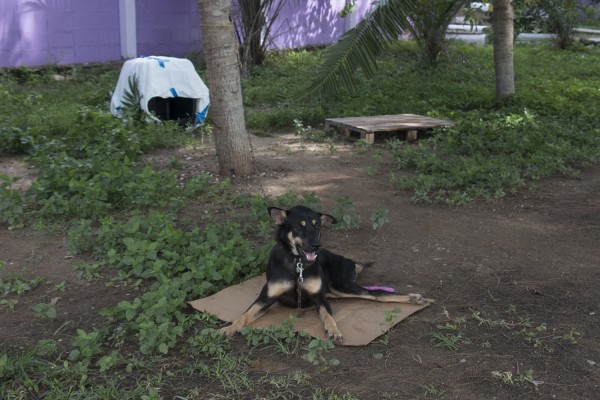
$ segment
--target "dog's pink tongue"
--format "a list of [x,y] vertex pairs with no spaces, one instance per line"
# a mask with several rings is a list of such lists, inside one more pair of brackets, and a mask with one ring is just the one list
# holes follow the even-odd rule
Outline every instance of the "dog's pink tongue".
[[317,253],[313,252],[314,253],[305,253],[307,260],[312,262],[316,260],[317,256]]

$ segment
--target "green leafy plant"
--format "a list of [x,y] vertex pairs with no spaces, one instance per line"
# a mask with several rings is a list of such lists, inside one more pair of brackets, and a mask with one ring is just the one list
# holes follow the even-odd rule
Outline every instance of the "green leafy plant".
[[574,328],[571,328],[568,333],[563,334],[556,337],[557,339],[561,339],[571,344],[577,344],[582,335],[583,334]]
[[552,353],[557,344],[563,342],[571,344],[576,344],[582,333],[572,327],[568,332],[562,333],[559,330],[553,329],[551,334],[548,333],[549,329],[546,323],[537,323],[531,320],[529,317],[518,314],[515,306],[509,306],[506,313],[512,317],[508,320],[503,318],[495,319],[487,318],[482,312],[472,310],[472,315],[479,324],[491,329],[496,329],[500,328],[510,331],[514,337],[522,338],[526,342],[549,353]]
[[82,329],[77,329],[77,336],[72,339],[71,344],[73,348],[69,354],[69,360],[74,361],[81,361],[87,366],[90,362],[92,357],[103,352],[101,343],[102,337],[100,330],[94,329],[89,333]]
[[377,172],[377,168],[369,165],[364,168],[365,171],[368,176],[374,176]]
[[543,381],[535,380],[533,376],[534,372],[533,369],[527,369],[524,374],[514,374],[509,371],[500,372],[502,371],[492,371],[491,373],[493,377],[502,380],[505,384],[512,385],[521,385],[524,383],[531,383],[537,389],[538,386],[544,383]]
[[[313,209],[318,212],[322,211],[322,206],[321,201],[314,191],[308,192],[305,191],[300,193],[289,191],[279,196],[275,200],[276,205],[282,208],[290,208],[296,205],[302,205]],[[265,202],[261,202],[258,204],[266,204]],[[263,210],[261,213],[266,211]]]
[[309,126],[304,126],[301,120],[297,119],[293,119],[294,127],[297,135],[301,137],[303,140],[307,140],[318,143],[328,143],[332,144],[333,139],[338,138],[333,134],[329,134],[332,133],[327,131]]
[[304,350],[303,359],[323,370],[339,364],[339,360],[326,358],[324,353],[334,347],[333,341],[314,338],[304,332],[296,332],[293,330],[294,326],[295,317],[291,317],[279,325],[273,324],[265,329],[257,329],[249,327],[243,328],[241,332],[245,335],[248,344],[254,346],[275,346],[278,352],[288,356],[296,354],[302,349]]
[[438,332],[431,333],[432,340],[435,344],[435,347],[441,347],[445,348],[449,350],[456,351],[460,348],[460,344],[464,342],[464,337],[462,333],[455,334],[449,333],[446,334]]
[[339,365],[339,359],[327,359],[323,353],[333,348],[334,346],[332,340],[326,340],[315,338],[308,343],[309,344],[305,347],[306,353],[301,357],[313,365],[318,366],[321,370],[325,370],[332,366]]
[[224,354],[231,349],[226,339],[213,328],[204,328],[194,336],[187,340],[188,345],[184,351],[194,354],[202,354],[208,357],[214,357]]
[[[456,351],[460,348],[460,345],[466,341],[464,334],[459,331],[459,325],[466,322],[466,318],[460,317],[452,318],[445,307],[443,313],[448,320],[442,324],[435,325],[437,326],[435,327],[443,332],[433,332],[431,335],[431,340],[435,343],[435,347],[443,347],[449,350]],[[446,333],[442,331],[450,331]]]
[[95,281],[101,279],[102,277],[101,271],[104,266],[99,263],[78,263],[72,267],[74,271],[77,271],[78,278],[87,280],[88,281]]
[[11,186],[19,179],[0,174],[0,223],[7,224],[9,228],[22,227],[24,214],[23,200],[20,194],[15,190],[11,189]]
[[113,350],[110,354],[103,356],[99,358],[95,365],[99,368],[100,373],[105,373],[118,364],[119,360],[120,362],[119,351]]
[[[399,316],[401,312],[401,308],[396,308],[389,311],[384,311],[384,321],[380,325],[382,329],[382,332],[385,331],[396,323]],[[389,344],[390,334],[391,331],[386,332],[379,341],[382,344],[387,346]],[[378,356],[374,358],[380,358],[384,355]]]
[[425,396],[429,397],[429,396],[438,398],[442,398],[445,396],[446,392],[445,390],[437,388],[435,385],[431,384],[432,385],[421,385],[421,386],[424,391]]
[[46,278],[42,277],[37,277],[29,279],[24,278],[21,274],[16,274],[12,273],[8,275],[7,279],[3,279],[2,276],[5,272],[4,270],[5,266],[5,262],[0,260],[0,294],[6,295],[11,294],[21,295],[22,294],[29,291],[46,282]]
[[124,222],[117,222],[109,218],[102,221],[97,233],[98,241],[97,256],[105,262],[119,269],[119,279],[131,279],[149,281],[148,286],[140,296],[132,301],[121,301],[115,308],[101,311],[112,321],[122,326],[124,330],[136,333],[142,353],[167,352],[173,347],[191,323],[185,312],[186,300],[205,296],[225,286],[257,273],[264,264],[270,248],[269,244],[258,248],[243,235],[239,225],[234,223],[211,224],[185,232],[177,228],[170,216],[159,212],[152,212],[147,215],[137,215]]
[[337,205],[332,211],[332,215],[337,219],[337,223],[335,226],[336,229],[344,230],[357,229],[359,228],[359,222],[360,218],[349,196],[345,196],[339,197],[336,200]]
[[279,325],[271,324],[267,329],[243,328],[242,333],[245,335],[247,343],[252,346],[264,345],[275,346],[278,352],[289,356],[297,353],[300,348],[302,343],[308,336],[304,333],[298,333],[293,330],[295,318],[293,316],[283,322]]
[[31,375],[32,369],[43,363],[37,358],[40,356],[56,353],[56,342],[44,339],[39,341],[36,345],[24,350],[22,353],[15,356],[4,352],[0,353],[0,378],[9,386],[11,381],[19,381],[24,383],[22,387],[28,387],[35,390],[36,385]]
[[373,230],[376,230],[380,228],[384,225],[389,222],[388,211],[388,209],[384,207],[379,207],[373,214],[370,219],[372,223]]
[[384,312],[384,323],[389,325],[393,325],[397,320],[401,312],[401,308],[396,308],[392,310]]
[[314,191],[308,192],[305,191],[301,193],[302,197],[301,203],[300,204],[319,212],[322,211],[322,206],[321,201],[317,195]]
[[0,306],[4,306],[8,307],[9,310],[13,311],[15,307],[18,303],[18,300],[14,299],[6,299],[2,298],[4,299],[0,299]]
[[41,303],[40,303],[33,306],[32,309],[38,316],[50,319],[55,319],[57,315],[56,312],[55,308],[53,304]]
[[90,219],[80,219],[73,222],[69,228],[67,235],[68,239],[67,242],[69,249],[73,254],[77,254],[89,251],[93,248],[94,244],[93,229],[93,225],[94,221]]

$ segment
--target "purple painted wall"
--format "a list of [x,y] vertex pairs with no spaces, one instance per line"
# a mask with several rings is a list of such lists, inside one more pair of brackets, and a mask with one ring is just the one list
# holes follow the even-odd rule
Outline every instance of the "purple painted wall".
[[[347,20],[336,15],[345,5],[345,0],[313,0],[297,1],[289,0],[285,8],[276,21],[272,29],[273,43],[272,47],[282,49],[295,48],[309,46],[330,44],[335,42],[347,31]],[[362,17],[370,8],[372,1],[368,0],[358,0],[356,13]]]
[[118,0],[96,0],[92,1],[70,0],[0,0],[0,67],[25,65],[30,66],[49,64],[66,64],[113,60],[119,60],[120,54]]
[[[35,66],[50,64],[74,64],[78,63],[116,61],[121,59],[119,0],[0,0],[0,67]],[[137,55],[152,55],[185,56],[188,52],[201,50],[201,36],[197,0],[136,0]],[[333,43],[349,28],[347,21],[337,16],[337,12],[343,8],[346,0],[308,0],[302,1],[288,0],[273,29],[273,47],[282,49]],[[372,0],[358,0],[358,14],[362,15],[371,6]]]
[[136,6],[137,48],[139,56],[159,55],[180,57],[185,56],[189,51],[201,51],[200,19],[197,0],[136,0]]

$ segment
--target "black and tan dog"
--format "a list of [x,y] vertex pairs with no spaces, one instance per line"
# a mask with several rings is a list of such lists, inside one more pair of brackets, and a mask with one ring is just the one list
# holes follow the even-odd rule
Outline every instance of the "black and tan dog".
[[231,335],[250,324],[264,314],[271,305],[277,302],[290,307],[306,307],[315,304],[328,337],[341,342],[343,337],[336,324],[328,298],[360,298],[383,302],[391,302],[423,304],[428,301],[418,294],[401,295],[381,289],[368,289],[356,284],[357,275],[368,265],[357,263],[349,259],[321,248],[319,239],[321,226],[328,223],[335,224],[336,220],[333,216],[316,212],[304,206],[296,206],[288,210],[272,207],[267,210],[278,227],[276,238],[277,242],[270,255],[266,272],[267,280],[258,297],[245,313],[230,325],[220,330],[222,334]]

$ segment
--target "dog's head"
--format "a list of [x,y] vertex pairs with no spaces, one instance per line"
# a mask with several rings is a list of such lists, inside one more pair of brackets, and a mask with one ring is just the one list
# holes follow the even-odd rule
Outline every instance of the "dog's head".
[[295,256],[301,257],[304,262],[311,263],[316,261],[318,251],[321,245],[319,239],[321,226],[325,223],[335,224],[338,221],[332,216],[327,214],[319,213],[309,208],[302,206],[296,206],[288,210],[284,210],[276,207],[269,207],[268,212],[274,222],[278,225],[277,238],[284,246],[288,247]]

